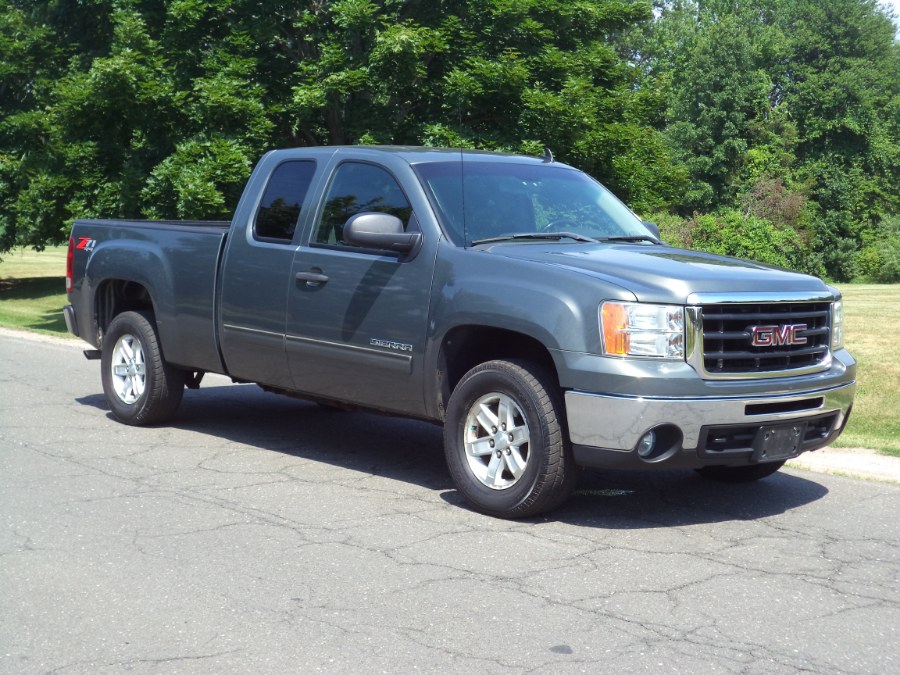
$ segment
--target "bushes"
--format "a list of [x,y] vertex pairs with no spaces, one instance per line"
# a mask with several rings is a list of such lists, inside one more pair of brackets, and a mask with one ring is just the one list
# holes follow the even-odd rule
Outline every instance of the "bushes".
[[790,227],[780,227],[767,219],[733,209],[727,209],[714,214],[697,214],[685,220],[666,214],[648,214],[648,219],[659,225],[663,239],[672,245],[751,260],[765,264],[791,269],[820,276],[825,272],[821,255],[816,254],[798,231]]
[[857,259],[858,270],[862,276],[868,280],[878,283],[900,283],[900,217],[895,216],[883,221],[877,235],[876,239],[865,246],[860,253]]

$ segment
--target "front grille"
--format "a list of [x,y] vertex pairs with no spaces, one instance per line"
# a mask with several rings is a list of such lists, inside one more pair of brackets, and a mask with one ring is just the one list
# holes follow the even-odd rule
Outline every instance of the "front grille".
[[[701,307],[702,345],[703,366],[706,373],[716,376],[768,373],[814,368],[827,365],[830,354],[830,322],[831,304],[827,302],[799,302],[795,303],[754,303],[705,305]],[[769,344],[757,347],[752,343],[754,328],[763,334],[757,340]],[[788,335],[805,340],[804,344],[784,344]]]

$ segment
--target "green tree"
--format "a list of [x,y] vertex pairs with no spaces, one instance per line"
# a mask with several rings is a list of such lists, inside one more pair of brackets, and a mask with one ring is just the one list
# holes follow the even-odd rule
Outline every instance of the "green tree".
[[793,222],[780,222],[775,225],[795,229],[810,258],[823,259],[828,274],[839,281],[854,277],[861,269],[857,256],[881,231],[879,222],[897,212],[900,159],[900,77],[900,48],[891,22],[874,0],[696,0],[656,2],[658,19],[631,36],[645,84],[669,83],[670,91],[666,134],[677,155],[689,169],[690,186],[677,208],[684,215],[699,212],[724,213],[740,209],[749,217],[755,215],[744,208],[756,192],[778,180],[786,199],[802,206]]
[[624,0],[447,0],[432,3],[355,0],[295,3],[273,0],[0,0],[0,89],[23,94],[0,99],[0,229],[0,247],[61,241],[76,216],[227,218],[255,159],[269,147],[333,143],[402,143],[466,146],[539,153],[548,145],[558,156],[594,173],[641,208],[666,208],[678,196],[685,177],[661,135],[664,99],[637,85],[635,68],[611,47],[612,36],[650,17],[649,3]]

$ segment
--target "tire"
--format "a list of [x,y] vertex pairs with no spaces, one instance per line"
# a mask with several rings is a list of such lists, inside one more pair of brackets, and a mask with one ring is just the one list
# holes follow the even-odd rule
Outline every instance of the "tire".
[[765,478],[775,473],[784,465],[784,461],[771,462],[744,466],[709,466],[696,469],[697,473],[703,478],[731,484],[750,482]]
[[552,510],[566,499],[575,487],[575,468],[571,449],[562,422],[563,407],[554,382],[543,370],[528,362],[496,360],[484,363],[470,370],[460,381],[450,396],[444,430],[444,446],[448,467],[457,489],[476,511],[502,518],[519,518],[533,516]]
[[168,420],[175,414],[183,396],[186,373],[168,364],[162,356],[154,320],[149,313],[130,311],[118,315],[111,322],[104,338],[101,359],[101,376],[104,393],[113,415],[123,423],[136,426],[158,423]]

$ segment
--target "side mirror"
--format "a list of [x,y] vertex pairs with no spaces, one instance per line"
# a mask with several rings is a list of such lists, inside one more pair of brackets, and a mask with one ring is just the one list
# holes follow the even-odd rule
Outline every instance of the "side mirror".
[[418,244],[423,236],[418,232],[404,232],[402,220],[390,214],[379,212],[362,212],[351,217],[345,224],[343,230],[343,240],[348,244],[365,248],[410,253]]
[[647,221],[642,221],[642,223],[645,227],[657,240],[662,241],[659,228],[657,224]]

